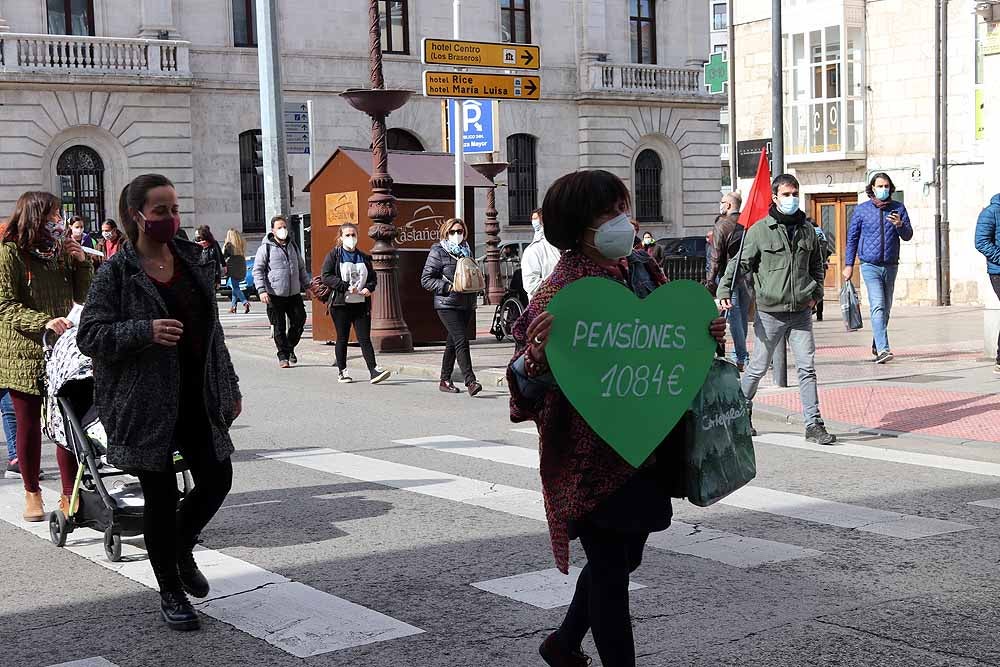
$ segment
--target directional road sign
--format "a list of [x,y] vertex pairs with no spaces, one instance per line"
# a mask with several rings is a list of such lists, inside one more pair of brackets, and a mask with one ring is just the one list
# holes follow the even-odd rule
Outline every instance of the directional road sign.
[[[487,154],[499,151],[498,137],[499,133],[498,112],[498,103],[494,101],[464,100],[462,104],[463,145],[465,154]],[[455,133],[451,129],[455,115],[455,108],[459,101],[449,99],[448,104],[449,152],[455,153]]]
[[309,154],[310,150],[309,119],[307,103],[284,103],[284,126],[286,137],[286,153],[291,154]]
[[535,45],[465,41],[425,38],[422,42],[422,63],[427,64],[460,67],[515,69],[540,70],[540,48]]
[[507,75],[424,71],[424,95],[430,97],[464,99],[470,98],[479,99],[499,99],[533,101],[539,100],[541,95],[541,84],[540,77],[531,75]]

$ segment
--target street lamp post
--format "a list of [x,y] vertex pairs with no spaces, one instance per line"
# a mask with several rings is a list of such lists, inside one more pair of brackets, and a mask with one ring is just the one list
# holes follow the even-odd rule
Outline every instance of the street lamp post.
[[368,201],[368,216],[372,222],[368,234],[375,242],[373,249],[373,265],[378,279],[376,292],[373,296],[372,327],[372,340],[378,351],[413,352],[412,336],[404,320],[399,294],[398,275],[398,257],[394,242],[398,231],[393,222],[397,214],[396,200],[392,193],[393,180],[388,171],[388,152],[386,140],[386,116],[403,106],[411,95],[410,91],[386,89],[383,74],[381,40],[381,25],[378,0],[369,0],[371,89],[356,89],[345,91],[342,95],[352,107],[369,115],[372,119],[372,144],[373,172],[370,181],[372,194]]
[[507,169],[509,165],[503,162],[493,162],[491,153],[487,162],[474,163],[470,166],[490,181],[491,187],[487,190],[486,201],[486,221],[485,225],[486,241],[486,266],[489,285],[486,296],[487,305],[494,305],[499,303],[503,296],[505,290],[500,284],[500,254],[499,249],[500,239],[499,235],[500,227],[497,219],[498,213],[496,206],[496,186],[494,178]]

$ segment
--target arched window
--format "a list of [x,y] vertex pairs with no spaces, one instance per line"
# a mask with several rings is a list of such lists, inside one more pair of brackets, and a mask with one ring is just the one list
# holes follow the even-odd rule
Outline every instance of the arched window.
[[66,150],[58,159],[57,170],[61,194],[63,213],[65,219],[77,215],[85,217],[89,230],[93,230],[105,220],[104,164],[97,152],[87,146],[75,146]]
[[530,225],[531,212],[537,207],[538,186],[537,181],[536,138],[527,134],[516,134],[507,137],[507,155],[509,166],[507,174],[508,182],[508,216],[510,225]]
[[392,128],[387,131],[386,140],[388,150],[414,151],[419,152],[426,151],[420,140],[413,134],[407,130],[396,128]]
[[261,130],[249,130],[239,134],[240,174],[241,196],[243,228],[243,232],[262,233],[266,230],[265,222],[263,163],[263,152]]
[[659,156],[654,150],[645,149],[638,155],[635,165],[635,181],[636,217],[639,222],[662,222],[662,162]]

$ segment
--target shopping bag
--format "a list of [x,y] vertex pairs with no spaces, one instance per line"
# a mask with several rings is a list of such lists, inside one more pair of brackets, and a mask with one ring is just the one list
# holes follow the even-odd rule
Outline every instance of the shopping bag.
[[848,280],[841,289],[840,298],[840,305],[845,326],[848,331],[855,331],[863,328],[863,323],[858,295],[854,285]]
[[750,482],[756,475],[755,456],[748,405],[740,386],[739,373],[735,365],[726,359],[716,358],[700,391],[696,396],[686,417],[685,442],[685,469],[687,497],[693,504],[704,507],[711,505]]

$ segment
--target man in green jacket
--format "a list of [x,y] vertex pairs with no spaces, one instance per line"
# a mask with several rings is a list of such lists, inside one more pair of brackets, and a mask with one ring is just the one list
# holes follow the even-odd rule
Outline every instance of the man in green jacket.
[[751,405],[760,381],[767,372],[775,349],[788,338],[797,365],[800,396],[806,424],[805,439],[823,445],[833,444],[837,439],[826,431],[819,409],[815,365],[815,341],[812,328],[812,308],[822,298],[825,273],[823,252],[818,239],[799,207],[799,182],[792,176],[784,173],[773,180],[772,187],[772,203],[768,216],[754,224],[746,233],[741,262],[731,260],[716,294],[725,310],[732,307],[732,284],[736,272],[752,276],[755,289],[757,313],[754,325],[755,344],[748,368],[741,381],[743,391]]

